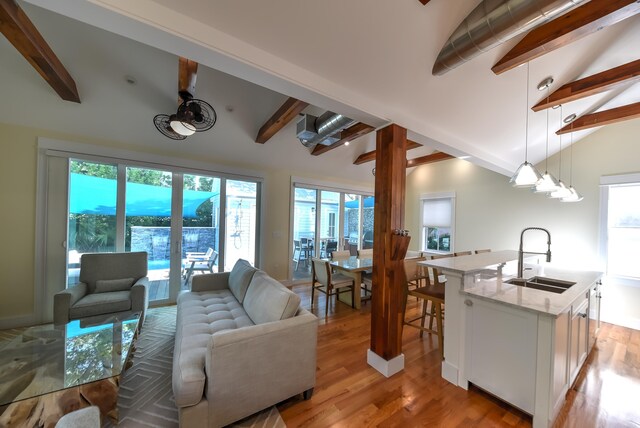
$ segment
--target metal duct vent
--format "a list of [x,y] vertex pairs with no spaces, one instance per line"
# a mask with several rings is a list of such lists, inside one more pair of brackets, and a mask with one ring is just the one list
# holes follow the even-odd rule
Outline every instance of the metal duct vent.
[[440,52],[432,70],[432,75],[441,75],[478,55],[479,54],[507,41],[516,36],[532,29],[566,12],[585,0],[483,0],[465,19],[452,34]]
[[340,139],[340,132],[344,129],[355,123],[354,119],[328,111],[318,117],[307,114],[302,116],[297,123],[297,131],[296,135],[303,145],[307,147],[312,147],[317,144],[330,145],[336,142]]

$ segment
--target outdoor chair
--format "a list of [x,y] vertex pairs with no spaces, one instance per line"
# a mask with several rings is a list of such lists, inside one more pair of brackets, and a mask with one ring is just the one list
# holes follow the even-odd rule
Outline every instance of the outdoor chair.
[[185,261],[185,265],[183,275],[186,285],[189,281],[195,270],[196,271],[213,273],[213,267],[216,263],[218,258],[218,253],[210,247],[206,253],[195,253],[187,252],[187,257]]
[[79,283],[55,294],[54,299],[54,324],[65,324],[74,319],[79,319],[99,315],[126,312],[140,312],[140,321],[138,325],[142,326],[148,303],[147,252],[127,252],[125,253],[89,253],[81,255],[80,266]]

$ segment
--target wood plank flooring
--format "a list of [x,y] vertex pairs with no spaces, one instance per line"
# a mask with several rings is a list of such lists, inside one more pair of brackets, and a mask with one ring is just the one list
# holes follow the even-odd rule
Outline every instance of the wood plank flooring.
[[[287,427],[366,427],[370,426],[391,427],[433,426],[454,427],[531,427],[531,417],[476,388],[466,391],[447,382],[440,376],[441,364],[436,336],[427,334],[421,340],[417,329],[406,327],[403,334],[403,352],[405,356],[405,370],[388,379],[366,364],[366,354],[369,347],[370,315],[370,302],[358,311],[334,300],[330,301],[329,316],[324,318],[325,295],[317,296],[313,312],[320,317],[318,340],[317,384],[312,398],[306,402],[299,396],[280,404],[278,408]],[[597,344],[573,387],[567,395],[567,400],[554,427],[640,427],[640,331],[607,324],[603,324]],[[310,286],[298,285],[292,289],[301,296],[303,306],[310,308]],[[417,303],[411,298],[408,307],[408,316],[418,312]]]

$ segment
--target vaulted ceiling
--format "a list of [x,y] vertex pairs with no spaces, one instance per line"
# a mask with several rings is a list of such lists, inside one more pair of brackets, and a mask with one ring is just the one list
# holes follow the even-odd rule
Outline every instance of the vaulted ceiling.
[[[83,104],[64,103],[53,95],[4,40],[0,41],[0,89],[15,103],[1,121],[67,131],[148,146],[167,152],[181,151],[193,157],[205,156],[233,163],[279,168],[294,165],[302,171],[331,171],[337,177],[369,180],[372,163],[352,164],[359,156],[374,149],[373,133],[316,157],[297,141],[292,122],[262,145],[254,142],[262,125],[291,97],[309,104],[305,112],[335,111],[377,128],[392,121],[409,129],[410,139],[424,145],[408,152],[408,158],[423,157],[437,150],[456,156],[470,156],[470,161],[508,175],[524,160],[525,114],[529,115],[529,161],[537,162],[545,159],[546,109],[536,113],[524,105],[528,89],[530,108],[546,96],[535,88],[545,77],[554,77],[551,93],[567,83],[640,59],[640,17],[634,16],[531,61],[528,83],[524,66],[496,75],[490,69],[523,37],[519,37],[482,54],[442,76],[433,76],[430,71],[443,43],[479,0],[433,0],[424,5],[415,0],[387,1],[364,0],[309,2],[286,0],[247,3],[218,0],[137,0],[56,1],[26,0],[69,17],[57,15],[20,2],[75,79]],[[196,97],[209,101],[219,113],[218,124],[211,130],[180,142],[167,139],[156,132],[150,120],[155,114],[175,109],[178,55],[200,62]],[[564,105],[564,117],[573,112],[581,116],[640,102],[640,88],[632,81]],[[559,110],[550,110],[550,153],[559,150],[559,139],[552,133],[561,127]],[[589,128],[574,134],[575,141],[598,128]],[[125,75],[133,76],[137,82],[134,86],[125,83]]]

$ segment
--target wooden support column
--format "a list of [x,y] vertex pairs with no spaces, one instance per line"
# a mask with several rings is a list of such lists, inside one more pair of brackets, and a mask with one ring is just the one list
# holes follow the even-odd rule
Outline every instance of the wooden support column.
[[368,357],[369,364],[388,377],[404,369],[404,356],[402,352],[402,337],[405,277],[404,272],[404,259],[410,238],[393,232],[404,229],[406,170],[406,129],[393,124],[378,131],[376,141],[376,161],[374,227],[373,276],[371,320],[371,342]]

